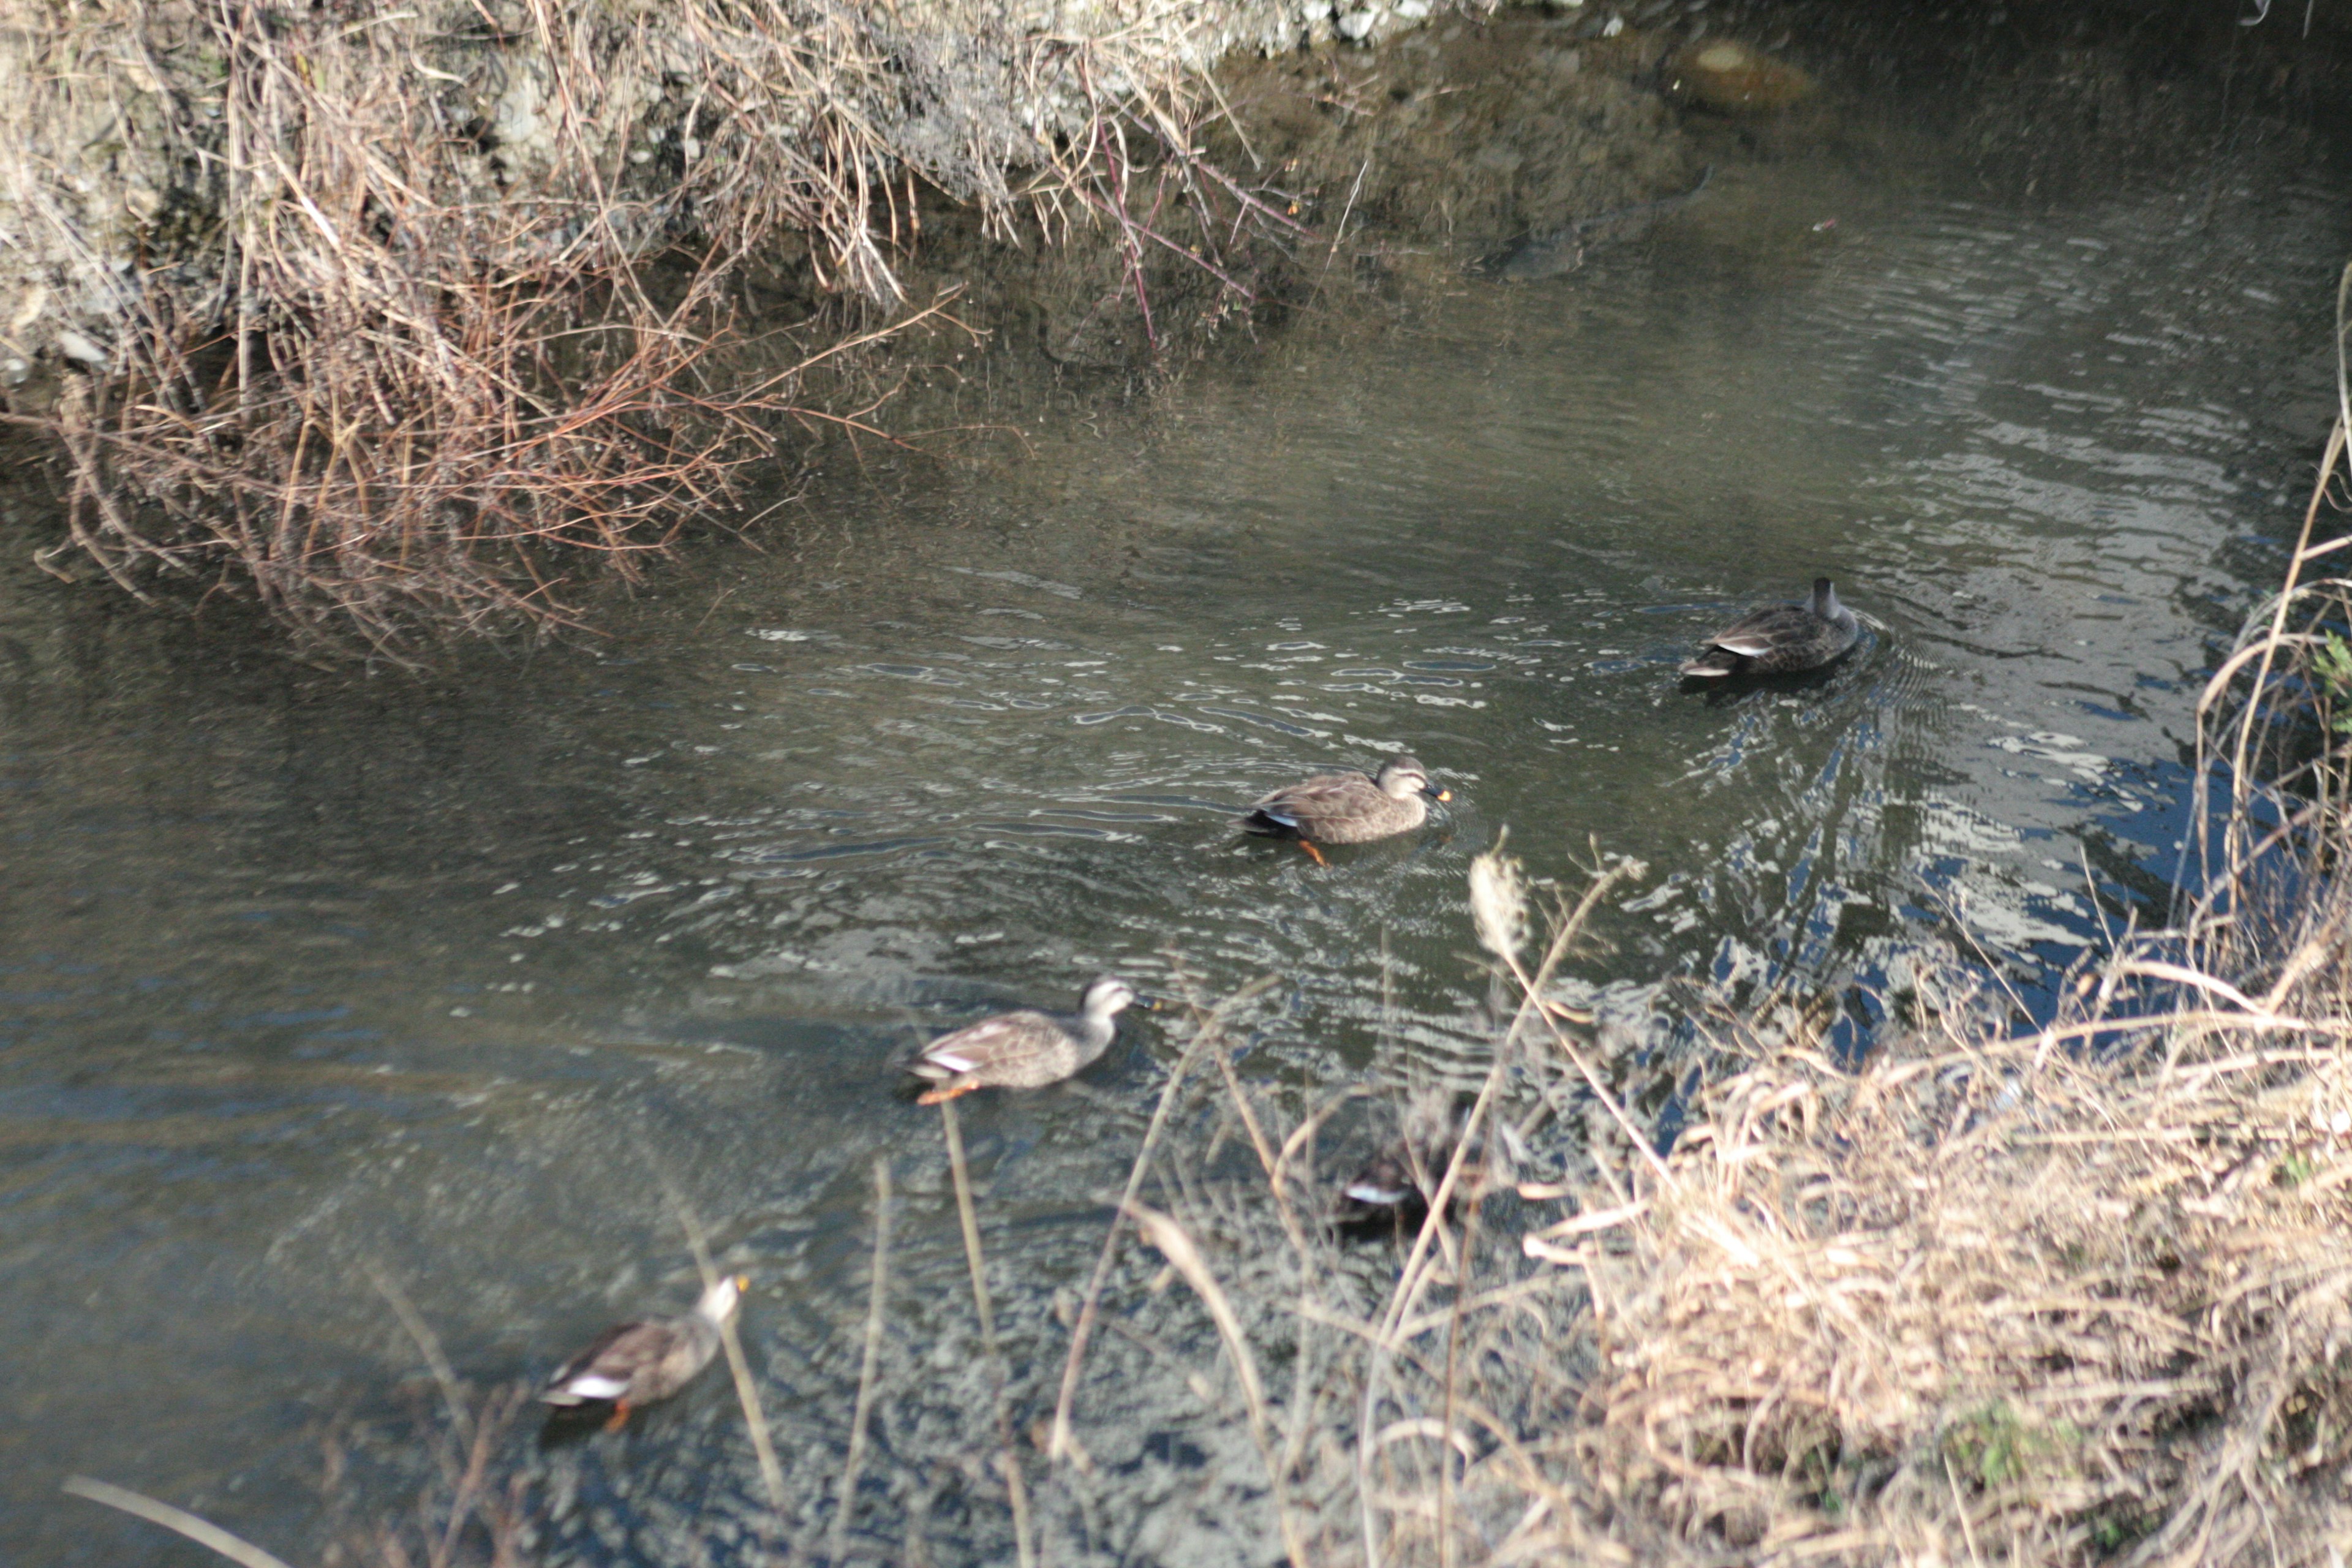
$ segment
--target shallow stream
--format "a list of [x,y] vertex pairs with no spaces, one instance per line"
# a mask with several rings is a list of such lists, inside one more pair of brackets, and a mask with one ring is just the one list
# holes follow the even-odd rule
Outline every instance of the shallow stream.
[[[389,1433],[425,1381],[369,1269],[397,1279],[468,1381],[537,1375],[613,1314],[689,1301],[693,1272],[650,1169],[669,1173],[755,1285],[743,1321],[797,1500],[820,1518],[857,1375],[872,1164],[890,1156],[903,1197],[887,1340],[907,1379],[884,1401],[861,1546],[948,1563],[1003,1552],[1000,1503],[965,1460],[992,1443],[938,1119],[895,1096],[887,1063],[917,1037],[1013,999],[1063,1004],[1101,969],[1162,994],[1277,977],[1236,1065],[1245,1079],[1312,1087],[1475,1075],[1490,1039],[1465,913],[1464,870],[1505,825],[1532,872],[1570,884],[1596,848],[1650,867],[1572,981],[1600,1005],[1613,1050],[1638,1051],[1675,1016],[1662,980],[1832,987],[1859,1041],[1923,956],[1989,962],[2024,1001],[2117,917],[2159,906],[2187,813],[2183,753],[2200,673],[2275,568],[2326,416],[2326,301],[2351,230],[2327,176],[2238,142],[2210,165],[2098,187],[2060,205],[1995,198],[1884,105],[1880,129],[1720,166],[1704,201],[1568,278],[1518,287],[1468,280],[1392,332],[1279,337],[1244,369],[1208,369],[1140,409],[1106,410],[954,471],[887,463],[827,479],[765,552],[705,551],[623,612],[611,637],[498,660],[445,685],[306,675],[98,616],[37,638],[47,599],[8,608],[27,658],[0,688],[0,1308],[10,1326],[10,1420],[0,1430],[0,1561],[197,1564],[205,1553],[55,1492],[77,1470],[184,1502],[294,1558],[316,1553],[327,1455],[362,1448],[360,1517],[415,1488]],[[1145,1016],[1076,1089],[961,1101],[1017,1390],[1058,1369],[1052,1296],[1082,1278],[1173,1047]],[[551,1561],[734,1562],[760,1487],[724,1379],[713,1377],[626,1436],[536,1459]],[[1099,1550],[1125,1560],[1255,1561],[1243,1522],[1200,1501],[1219,1454],[1175,1374],[1103,1396],[1081,1424],[1130,1425]],[[1233,833],[1234,808],[1279,782],[1412,750],[1454,796],[1430,831],[1312,863]],[[1871,624],[1863,647],[1813,684],[1709,695],[1674,678],[1696,637],[1745,602],[1795,595],[1823,571]]]

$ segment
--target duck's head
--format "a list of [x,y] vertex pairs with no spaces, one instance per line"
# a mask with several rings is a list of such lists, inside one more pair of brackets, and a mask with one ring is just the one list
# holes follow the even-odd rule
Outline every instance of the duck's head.
[[1123,981],[1115,976],[1102,975],[1092,981],[1083,994],[1081,1006],[1087,1016],[1111,1017],[1138,1001],[1137,994]]
[[1384,763],[1374,780],[1378,787],[1392,798],[1403,799],[1416,793],[1425,795],[1442,802],[1450,800],[1450,791],[1432,789],[1428,773],[1423,763],[1410,755],[1397,755]]
[[733,1312],[742,1293],[749,1289],[750,1281],[747,1275],[735,1275],[722,1278],[707,1289],[695,1309],[697,1314],[714,1323],[723,1323]]

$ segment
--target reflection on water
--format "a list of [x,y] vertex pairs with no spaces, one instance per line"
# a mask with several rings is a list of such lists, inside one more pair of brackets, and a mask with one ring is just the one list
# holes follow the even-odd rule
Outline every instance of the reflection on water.
[[[2272,183],[2229,224],[2200,225],[2207,188],[2135,190],[2053,213],[1986,206],[1926,165],[1821,157],[1723,166],[1706,203],[1569,280],[1466,289],[1372,347],[1278,344],[1244,374],[1202,376],[1116,435],[1047,439],[1035,458],[885,489],[842,478],[789,552],[703,557],[623,614],[614,638],[479,666],[446,690],[252,669],[100,615],[68,622],[37,595],[5,610],[33,675],[8,677],[0,826],[9,847],[0,979],[0,1287],[16,1341],[0,1555],[51,1563],[184,1561],[142,1529],[59,1515],[56,1479],[81,1468],[169,1495],[289,1549],[316,1540],[321,1426],[341,1410],[381,1418],[416,1356],[366,1280],[371,1263],[399,1276],[468,1377],[541,1371],[614,1311],[683,1307],[694,1288],[648,1166],[674,1176],[756,1282],[744,1316],[799,1503],[816,1516],[838,1462],[856,1373],[870,1168],[888,1155],[908,1194],[889,1333],[903,1376],[879,1415],[873,1541],[918,1528],[947,1562],[1003,1548],[996,1506],[961,1470],[986,1408],[934,1119],[894,1099],[887,1065],[917,1035],[1015,998],[1066,1005],[1097,970],[1171,993],[1280,977],[1253,1021],[1244,1074],[1302,1085],[1475,1071],[1485,1033],[1461,899],[1465,862],[1505,823],[1533,870],[1568,879],[1595,845],[1653,868],[1575,982],[1639,1025],[1650,981],[1881,980],[1961,929],[2027,983],[2095,932],[2085,873],[2119,901],[2179,833],[2187,715],[2210,638],[2241,606],[2311,434],[2263,425],[2315,342],[2343,226],[2317,188]],[[1076,1089],[964,1102],[1006,1334],[1022,1378],[1059,1354],[1051,1291],[1083,1275],[1171,1049],[1148,1018]],[[716,1380],[628,1436],[546,1458],[547,1547],[590,1561],[668,1560],[680,1521],[725,1555],[750,1527],[759,1482]],[[1408,748],[1455,795],[1428,832],[1307,861],[1232,831],[1235,807],[1301,773]],[[1861,649],[1818,681],[1708,696],[1681,690],[1673,666],[1731,607],[1798,592],[1821,570],[1872,623]],[[1105,1396],[1135,1448],[1105,1517],[1202,1543],[1239,1526],[1205,1502],[1170,1525],[1171,1497],[1221,1472],[1212,1426],[1153,1447],[1197,1408],[1172,1374]],[[365,1472],[390,1498],[412,1484],[394,1452]]]

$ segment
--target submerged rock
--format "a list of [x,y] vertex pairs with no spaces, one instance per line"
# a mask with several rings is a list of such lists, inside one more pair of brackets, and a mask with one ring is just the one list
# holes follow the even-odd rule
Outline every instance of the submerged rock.
[[1723,113],[1763,112],[1785,109],[1803,100],[1817,89],[1809,73],[1735,40],[1720,38],[1698,41],[1679,51],[1667,65],[1668,89]]
[[1662,218],[1689,204],[1705,191],[1714,174],[1712,165],[1702,171],[1694,185],[1679,194],[1581,218],[1552,231],[1526,237],[1503,251],[1480,262],[1480,269],[1499,279],[1525,281],[1562,275],[1580,266],[1589,246],[1637,238]]

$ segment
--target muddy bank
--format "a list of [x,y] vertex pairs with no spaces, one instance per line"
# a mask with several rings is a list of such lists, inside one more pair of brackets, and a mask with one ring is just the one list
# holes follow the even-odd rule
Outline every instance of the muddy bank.
[[[997,207],[1104,103],[1164,91],[1236,48],[1285,48],[1332,17],[1258,0],[1201,8],[1129,4],[929,5],[880,8],[492,5],[379,15],[353,6],[262,7],[122,0],[71,8],[15,3],[0,10],[0,71],[25,86],[0,113],[0,320],[7,324],[0,382],[22,409],[64,365],[121,370],[122,321],[160,288],[234,292],[251,285],[235,272],[279,204],[293,207],[331,247],[351,219],[381,226],[388,213],[338,213],[349,194],[310,178],[305,155],[350,129],[380,133],[373,153],[440,200],[522,209],[557,204],[561,221],[532,231],[539,244],[574,243],[601,225],[623,246],[653,247],[679,226],[753,216],[829,245],[816,268],[824,283],[880,300],[901,297],[886,248],[900,241],[893,183],[906,174],[955,198]],[[272,100],[280,73],[312,90]]]

